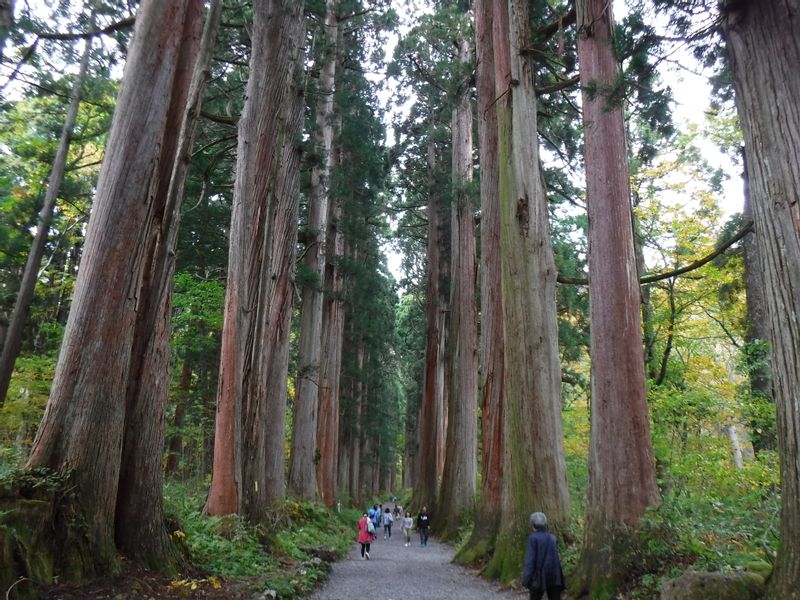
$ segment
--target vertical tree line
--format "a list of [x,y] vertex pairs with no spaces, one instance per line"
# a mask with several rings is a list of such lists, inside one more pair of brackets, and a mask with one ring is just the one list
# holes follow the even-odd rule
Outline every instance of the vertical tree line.
[[[368,75],[396,18],[388,2],[271,0],[224,6],[222,0],[143,0],[138,11],[85,233],[60,259],[65,280],[80,265],[72,292],[65,284],[52,311],[67,317],[47,406],[12,497],[27,499],[29,479],[47,481],[48,518],[57,534],[24,552],[48,554],[56,571],[80,578],[119,570],[119,551],[152,568],[173,571],[183,559],[166,530],[161,485],[194,455],[198,474],[212,473],[205,513],[238,514],[260,524],[287,494],[307,501],[360,503],[401,486],[413,487],[413,506],[433,508],[437,535],[454,539],[472,516],[476,522],[458,560],[485,563],[485,575],[509,581],[519,572],[530,511],[544,511],[557,534],[568,534],[572,520],[561,410],[580,386],[567,363],[590,364],[588,480],[581,554],[571,584],[576,596],[610,597],[626,584],[644,516],[669,492],[656,478],[649,398],[686,381],[676,371],[681,313],[680,269],[656,278],[643,276],[648,258],[630,184],[655,155],[654,140],[668,129],[665,101],[649,78],[655,36],[636,11],[620,25],[604,0],[578,0],[574,7],[512,0],[439,1],[400,40],[388,73],[414,89],[406,113],[393,121],[395,146],[387,150],[386,119]],[[800,64],[797,0],[702,7],[716,18],[714,52],[726,55],[744,136],[748,236],[744,252],[751,339],[769,342],[770,370],[753,371],[750,391],[771,397],[778,417],[774,436],[751,421],[753,450],[768,452],[777,444],[781,468],[780,544],[768,593],[775,598],[796,598],[800,575],[799,342],[800,212],[797,201]],[[27,263],[2,258],[3,282],[19,279],[15,312],[1,342],[0,408],[20,349],[37,344],[25,327],[36,293],[49,232],[66,214],[57,201],[69,191],[69,163],[97,31],[48,35],[86,40],[51,165],[38,225],[31,214],[1,232],[19,247],[37,225]],[[383,255],[389,242],[403,247],[407,281],[395,282]],[[0,2],[0,52],[14,29],[14,2]],[[663,332],[653,326],[654,297],[663,299]],[[0,173],[3,194],[25,178]],[[203,436],[188,440],[186,422],[202,422]],[[675,257],[697,237],[675,235]],[[679,14],[692,8],[673,0],[657,0]],[[568,170],[581,164],[586,186]],[[34,575],[21,555],[19,574]],[[176,388],[174,409],[169,408],[171,380]],[[662,289],[641,288],[660,279]]]

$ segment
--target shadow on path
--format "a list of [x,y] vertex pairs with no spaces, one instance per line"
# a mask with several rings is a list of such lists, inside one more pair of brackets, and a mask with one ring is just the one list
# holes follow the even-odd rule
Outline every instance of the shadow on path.
[[469,570],[451,563],[454,552],[452,548],[431,538],[426,547],[421,547],[418,535],[412,535],[410,545],[406,548],[404,535],[394,532],[394,536],[384,541],[382,534],[372,543],[369,560],[360,559],[360,544],[354,544],[347,557],[334,565],[328,582],[312,596],[313,600],[520,600],[527,597],[527,591],[511,591],[473,575]]

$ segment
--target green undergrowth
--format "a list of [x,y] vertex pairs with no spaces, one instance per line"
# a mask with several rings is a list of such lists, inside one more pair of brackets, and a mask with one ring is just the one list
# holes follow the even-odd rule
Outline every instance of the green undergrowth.
[[185,548],[192,565],[214,577],[240,580],[255,591],[274,590],[281,599],[299,598],[305,596],[327,577],[331,562],[343,556],[355,539],[355,525],[359,516],[358,510],[344,509],[339,513],[317,504],[289,499],[282,501],[272,510],[263,524],[255,525],[236,515],[217,517],[201,516],[201,510],[206,497],[204,488],[169,482],[165,487],[165,506],[170,519],[180,523],[180,529],[171,533]]
[[[663,418],[660,398],[655,398],[650,408],[654,416],[653,439],[656,458],[659,464],[659,484],[662,494],[661,505],[646,514],[628,559],[631,563],[630,580],[616,597],[634,600],[649,600],[657,598],[665,581],[676,577],[688,569],[721,573],[741,571],[768,575],[777,547],[777,528],[779,524],[779,471],[776,453],[765,451],[745,461],[742,469],[734,467],[728,439],[707,422],[680,423],[680,428],[669,426],[670,422]],[[577,404],[564,411],[565,451],[571,497],[572,517],[559,539],[559,548],[567,579],[577,566],[581,556],[588,473],[589,416],[587,407]]]
[[[729,441],[713,419],[682,422],[676,428],[663,415],[662,398],[654,397],[651,409],[655,420],[652,427],[655,453],[659,466],[659,486],[661,490],[661,504],[646,514],[638,531],[625,534],[616,546],[617,560],[630,565],[628,579],[616,593],[608,591],[604,597],[631,600],[654,600],[659,598],[665,582],[689,570],[727,574],[745,574],[767,579],[777,549],[780,505],[778,460],[775,452],[763,451],[757,456],[746,456],[743,468],[736,468],[732,461]],[[559,550],[568,582],[575,573],[580,561],[583,543],[588,479],[589,411],[585,405],[576,402],[564,411],[564,445],[571,499],[571,519],[557,530]],[[517,579],[516,567],[495,556],[488,564],[504,564],[501,573],[488,568],[483,573],[513,582]],[[463,529],[461,539],[465,539],[470,530],[468,526]],[[630,543],[626,543],[625,535],[630,536]]]

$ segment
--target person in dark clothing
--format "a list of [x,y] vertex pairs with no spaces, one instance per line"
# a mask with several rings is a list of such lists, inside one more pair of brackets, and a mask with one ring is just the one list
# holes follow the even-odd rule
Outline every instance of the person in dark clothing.
[[422,547],[426,547],[428,542],[429,533],[430,517],[427,511],[427,507],[424,505],[417,518],[417,526],[420,536],[420,544]]
[[525,556],[522,585],[530,590],[530,600],[540,600],[546,593],[548,600],[560,600],[561,592],[565,587],[564,579],[561,565],[557,550],[555,537],[547,531],[547,518],[541,511],[530,514],[530,523],[534,531],[528,538]]

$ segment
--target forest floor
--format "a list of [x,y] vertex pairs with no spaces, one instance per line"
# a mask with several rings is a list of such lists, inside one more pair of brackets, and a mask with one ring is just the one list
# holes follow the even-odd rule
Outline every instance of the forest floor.
[[[396,533],[386,541],[381,536],[372,544],[369,562],[360,558],[360,545],[354,544],[346,557],[334,564],[329,578],[322,587],[312,594],[311,600],[453,600],[518,600],[528,596],[525,591],[508,589],[482,579],[472,571],[452,563],[454,549],[431,538],[426,547],[421,547],[417,536],[413,536],[410,545],[406,546],[402,535]],[[137,600],[189,598],[267,600],[273,596],[262,591],[254,592],[252,588],[257,578],[218,579],[198,573],[176,580],[141,569],[130,563],[125,563],[122,573],[114,577],[102,578],[80,588],[64,584],[38,589],[37,598],[48,600]]]
[[454,551],[451,546],[442,544],[431,538],[426,547],[421,547],[418,536],[412,534],[410,546],[405,546],[405,538],[398,532],[385,541],[381,534],[371,546],[370,561],[363,560],[360,555],[360,545],[354,545],[346,558],[334,564],[331,574],[326,584],[311,596],[312,600],[502,600],[519,599],[529,597],[527,591],[502,588],[498,584],[481,579],[472,571],[452,563]]
[[174,579],[142,568],[134,564],[125,562],[120,574],[110,577],[102,577],[80,586],[62,584],[42,587],[37,590],[36,597],[43,600],[130,600],[191,599],[242,599],[259,597],[246,589],[253,583],[252,577],[226,581],[218,578],[208,577],[201,573],[184,573],[181,579]]

